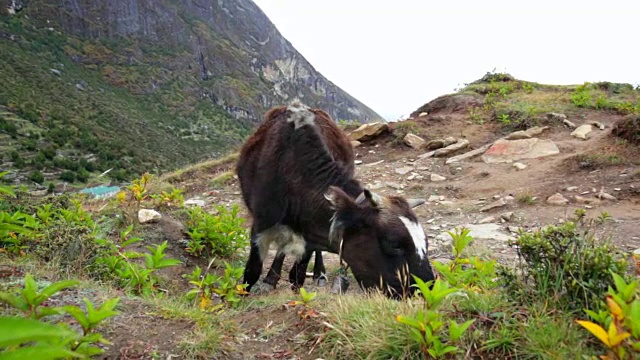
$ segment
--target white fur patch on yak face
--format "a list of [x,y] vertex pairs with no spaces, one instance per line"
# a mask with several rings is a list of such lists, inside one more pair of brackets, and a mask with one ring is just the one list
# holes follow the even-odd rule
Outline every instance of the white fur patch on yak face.
[[315,118],[315,114],[309,110],[309,107],[305,105],[299,100],[294,100],[287,108],[291,113],[290,117],[287,120],[288,123],[294,122],[295,129],[305,125],[313,125]]
[[399,218],[403,223],[407,229],[415,245],[418,256],[424,261],[427,251],[426,236],[422,227],[421,224],[414,222],[403,216],[399,216]]
[[287,226],[277,225],[258,234],[256,242],[258,244],[260,256],[262,260],[266,259],[269,250],[272,244],[274,244],[278,252],[284,252],[287,257],[292,257],[294,261],[298,260],[305,254],[306,243],[304,239],[301,235],[296,233]]

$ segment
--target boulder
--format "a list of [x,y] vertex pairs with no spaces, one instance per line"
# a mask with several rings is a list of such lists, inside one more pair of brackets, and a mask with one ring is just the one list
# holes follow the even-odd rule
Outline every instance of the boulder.
[[158,212],[152,209],[140,209],[138,213],[138,219],[141,224],[157,221],[161,219],[162,215]]
[[442,157],[447,156],[457,151],[467,147],[469,145],[469,141],[466,139],[462,139],[457,142],[446,147],[434,151],[433,156],[436,157]]
[[571,135],[575,137],[580,139],[587,140],[588,138],[587,134],[588,135],[592,130],[592,125],[590,124],[585,124],[580,126],[571,133]]
[[557,193],[551,196],[547,199],[547,203],[554,205],[564,205],[568,203],[570,201],[567,199],[559,193]]
[[482,156],[482,160],[486,163],[505,163],[512,162],[524,159],[530,159],[537,158],[559,154],[559,150],[556,144],[550,140],[541,140],[537,138],[530,138],[532,139],[510,140],[500,139],[493,144]]
[[403,140],[405,144],[414,149],[419,149],[423,147],[425,145],[426,141],[420,137],[416,135],[410,133],[405,136]]
[[360,127],[350,133],[349,136],[350,140],[355,141],[366,141],[372,139],[389,130],[388,123],[376,122],[374,123],[369,123],[361,125]]
[[456,139],[452,137],[448,137],[444,139],[438,139],[429,141],[424,147],[428,150],[433,150],[442,148],[453,144],[456,143]]
[[499,199],[481,208],[480,211],[483,212],[488,211],[494,209],[503,207],[507,205],[507,202],[503,199]]
[[449,164],[454,163],[474,157],[480,155],[488,150],[489,148],[492,144],[488,144],[480,148],[449,158],[445,161],[445,164]]

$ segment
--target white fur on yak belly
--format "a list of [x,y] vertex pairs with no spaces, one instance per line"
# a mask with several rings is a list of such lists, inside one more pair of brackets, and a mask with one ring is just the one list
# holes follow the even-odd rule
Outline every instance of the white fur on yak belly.
[[258,234],[256,241],[258,245],[261,259],[265,259],[272,244],[274,244],[278,252],[284,252],[287,257],[293,257],[294,262],[295,261],[299,260],[305,252],[305,247],[306,243],[303,237],[295,232],[287,226],[277,225]]

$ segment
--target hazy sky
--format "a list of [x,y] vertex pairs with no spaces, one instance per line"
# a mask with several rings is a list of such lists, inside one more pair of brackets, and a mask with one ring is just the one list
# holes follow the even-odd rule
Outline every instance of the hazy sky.
[[587,81],[610,81],[640,84],[640,28],[640,1],[563,1],[559,0],[511,1],[345,0],[254,0],[289,41],[324,76],[390,121],[406,115],[430,100],[475,80],[494,69],[508,72],[520,79],[551,84],[575,84]]

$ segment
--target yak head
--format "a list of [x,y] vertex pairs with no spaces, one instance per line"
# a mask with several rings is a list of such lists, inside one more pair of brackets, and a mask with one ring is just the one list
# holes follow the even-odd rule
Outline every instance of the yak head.
[[415,291],[413,275],[426,282],[435,279],[428,257],[428,244],[425,233],[412,209],[425,201],[414,199],[408,200],[399,196],[382,196],[365,189],[359,197],[354,199],[348,195],[340,188],[331,186],[324,195],[334,212],[332,217],[329,238],[330,242],[338,242],[341,249],[341,255],[351,269],[359,285],[366,290],[376,288],[381,290],[388,296],[396,298],[412,295]]

